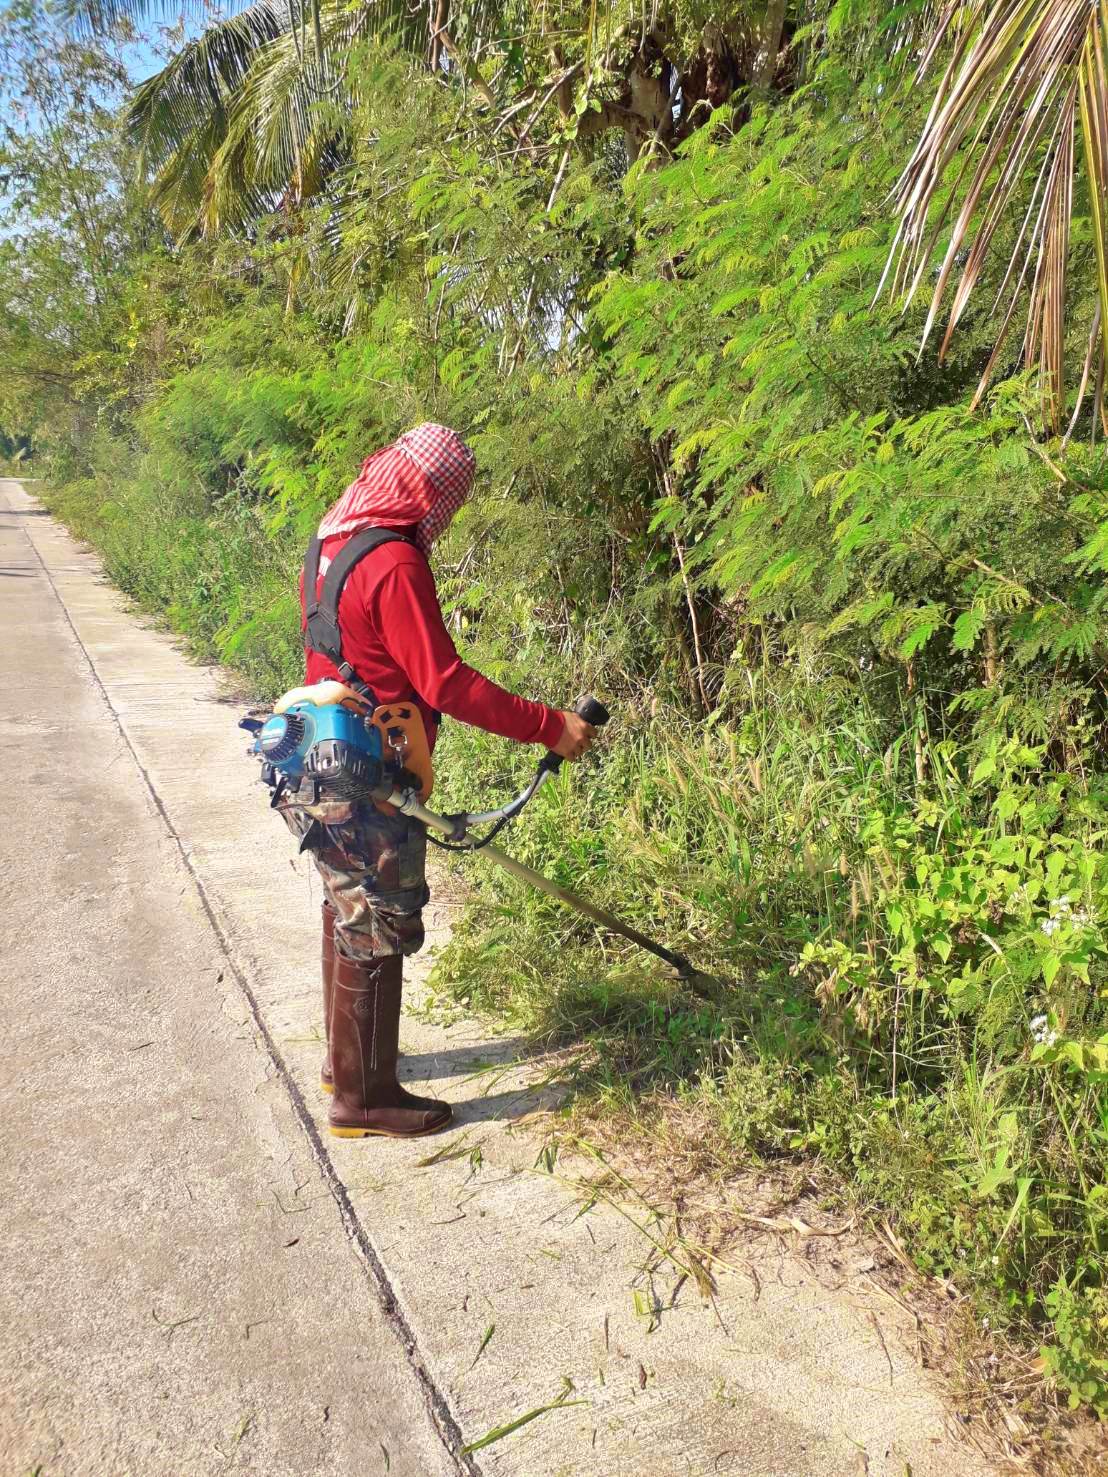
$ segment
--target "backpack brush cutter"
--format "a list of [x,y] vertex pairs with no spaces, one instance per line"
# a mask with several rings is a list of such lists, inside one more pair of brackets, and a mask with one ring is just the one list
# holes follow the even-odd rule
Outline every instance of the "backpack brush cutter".
[[[263,764],[263,778],[275,788],[274,804],[289,781],[313,780],[318,794],[367,801],[399,811],[446,838],[427,837],[445,851],[482,853],[509,873],[587,917],[607,931],[622,936],[670,965],[684,981],[705,978],[687,958],[666,948],[624,922],[509,856],[492,842],[502,829],[515,818],[562,766],[562,758],[548,751],[529,784],[515,799],[496,810],[439,815],[423,805],[431,785],[386,759],[386,751],[395,748],[397,709],[358,710],[355,694],[341,687],[355,702],[326,700],[326,707],[311,701],[312,688],[301,688],[287,695],[267,722],[247,718],[241,725],[255,733],[253,751]],[[585,694],[576,702],[575,713],[597,728],[609,722],[610,712],[594,697]],[[475,828],[490,828],[478,837]]]

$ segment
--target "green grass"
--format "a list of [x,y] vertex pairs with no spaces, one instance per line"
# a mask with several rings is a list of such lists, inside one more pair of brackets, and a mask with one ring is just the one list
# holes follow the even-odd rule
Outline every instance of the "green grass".
[[[925,779],[916,778],[914,745],[891,735],[887,716],[838,687],[831,672],[815,682],[768,671],[752,677],[749,711],[733,725],[691,738],[675,713],[631,732],[616,722],[603,754],[542,795],[508,840],[509,850],[692,958],[717,984],[695,994],[654,960],[479,861],[466,864],[474,899],[435,970],[438,990],[474,1009],[501,1014],[540,1043],[590,1045],[578,1105],[633,1125],[643,1109],[695,1108],[720,1166],[813,1157],[845,1179],[860,1202],[890,1218],[920,1269],[968,1290],[991,1325],[1044,1349],[1050,1369],[1071,1400],[1108,1412],[1108,1294],[1103,1283],[1108,1236],[1105,960],[1103,940],[1105,795],[1090,783],[1076,788],[1026,754],[992,785],[974,787],[953,745],[927,750]],[[451,724],[441,760],[452,802],[510,787],[492,761],[496,746]]]

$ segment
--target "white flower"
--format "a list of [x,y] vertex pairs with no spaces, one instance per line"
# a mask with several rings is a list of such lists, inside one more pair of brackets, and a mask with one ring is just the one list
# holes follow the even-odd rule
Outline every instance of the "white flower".
[[1057,1039],[1057,1030],[1049,1029],[1048,1016],[1039,1014],[1030,1021],[1030,1032],[1035,1042],[1039,1044],[1052,1045]]

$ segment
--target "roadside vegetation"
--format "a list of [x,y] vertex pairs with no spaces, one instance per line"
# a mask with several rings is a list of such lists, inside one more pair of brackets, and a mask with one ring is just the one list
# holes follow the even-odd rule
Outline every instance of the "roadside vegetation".
[[[1104,248],[1102,10],[1090,3],[1088,45],[1026,54],[1057,83],[1041,106],[1007,71],[1063,6],[1025,6],[1024,30],[990,53],[990,5],[965,6],[921,82],[915,73],[937,20],[930,4],[816,0],[804,5],[659,7],[653,29],[618,6],[463,8],[446,40],[360,22],[370,9],[250,10],[192,42],[137,99],[116,53],[126,11],[91,14],[106,32],[59,31],[28,7],[6,13],[8,121],[0,161],[10,224],[0,239],[0,442],[44,480],[47,503],[100,550],[120,587],[269,696],[300,680],[295,576],[309,532],[369,452],[421,417],[458,426],[479,454],[479,487],[436,563],[450,622],[467,657],[515,690],[567,704],[589,687],[614,707],[598,755],[543,794],[511,833],[514,852],[688,954],[715,980],[695,993],[497,871],[472,864],[470,899],[436,975],[438,990],[554,1043],[589,1042],[592,1106],[642,1122],[694,1102],[723,1163],[814,1156],[889,1220],[918,1266],[974,1296],[980,1316],[1034,1348],[1063,1399],[1108,1416],[1108,614],[1108,463],[1104,450]],[[508,792],[534,760],[504,743],[448,723],[437,758],[441,798],[468,801]],[[959,316],[941,362],[926,330],[932,290]],[[949,134],[936,138],[931,104],[943,84]],[[977,68],[941,83],[954,52]],[[904,251],[878,291],[899,228]]]

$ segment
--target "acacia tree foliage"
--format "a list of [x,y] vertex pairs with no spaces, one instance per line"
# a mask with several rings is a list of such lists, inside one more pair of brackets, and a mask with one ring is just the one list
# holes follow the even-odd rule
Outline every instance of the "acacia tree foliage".
[[[446,984],[550,1034],[597,1031],[618,1092],[684,1085],[726,1139],[758,1152],[823,1154],[892,1214],[921,1266],[972,1285],[989,1315],[1041,1333],[1050,1367],[1073,1398],[1108,1405],[1105,1181],[1108,1138],[1106,655],[1108,469],[1088,400],[1066,444],[1036,431],[1033,377],[1003,378],[970,410],[997,336],[988,310],[1004,286],[1019,227],[999,223],[942,364],[918,353],[927,307],[874,298],[897,232],[887,201],[928,122],[929,97],[913,81],[931,10],[856,0],[781,18],[790,37],[772,89],[735,92],[700,125],[631,161],[621,128],[572,130],[623,85],[598,74],[605,10],[592,28],[568,8],[561,70],[578,66],[567,113],[545,92],[562,71],[498,43],[473,59],[500,113],[471,78],[364,37],[349,51],[343,104],[311,102],[337,142],[320,196],[291,199],[277,171],[239,226],[185,243],[131,236],[97,332],[97,373],[66,390],[85,432],[53,465],[55,505],[101,545],[120,584],[273,691],[299,678],[295,578],[304,539],[366,452],[422,416],[456,424],[476,446],[483,478],[441,558],[440,585],[452,626],[492,676],[561,701],[588,680],[616,697],[622,736],[588,784],[535,807],[513,844],[741,984],[707,1002],[687,1000],[583,941],[522,894],[495,891],[493,908],[461,926]],[[524,760],[450,725],[441,770],[459,803]],[[1066,288],[1076,310],[1066,338],[1083,356],[1099,293],[1096,249],[1078,216]],[[958,201],[960,162],[977,158],[969,138],[935,204]],[[1031,175],[1009,197],[1016,220],[1036,199]],[[706,18],[691,5],[673,13],[692,38]],[[44,402],[24,389],[20,425]]]

